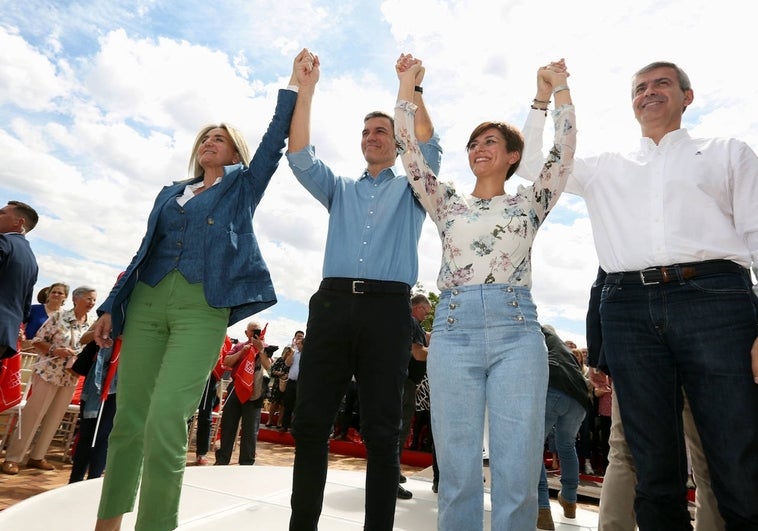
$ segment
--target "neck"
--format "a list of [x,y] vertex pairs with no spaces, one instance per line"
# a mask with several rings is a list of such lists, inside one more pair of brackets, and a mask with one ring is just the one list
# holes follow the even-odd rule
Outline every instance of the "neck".
[[497,196],[505,195],[505,183],[504,179],[495,180],[495,179],[478,178],[474,189],[471,195],[480,199],[490,199]]
[[204,169],[203,179],[203,183],[206,188],[208,188],[212,186],[218,178],[224,175],[224,167],[214,167],[210,168]]
[[76,308],[74,308],[74,314],[77,320],[81,322],[82,322],[87,319],[86,318],[87,312]]
[[387,165],[386,163],[382,164],[369,164],[367,167],[367,171],[374,179],[384,170],[392,167],[392,165]]
[[45,303],[45,307],[48,312],[60,310],[61,304],[59,303],[55,303],[55,304],[48,302],[49,303]]

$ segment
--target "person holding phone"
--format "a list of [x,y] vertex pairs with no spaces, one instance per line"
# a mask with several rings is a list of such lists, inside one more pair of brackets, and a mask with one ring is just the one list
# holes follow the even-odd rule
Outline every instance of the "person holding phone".
[[223,406],[220,430],[221,434],[220,448],[215,452],[215,465],[228,465],[231,458],[239,426],[241,421],[241,430],[239,460],[239,465],[253,465],[255,461],[256,445],[259,429],[262,405],[265,399],[262,383],[262,369],[269,370],[271,366],[271,358],[264,353],[264,343],[260,339],[262,329],[258,321],[250,321],[247,326],[245,333],[248,339],[246,342],[235,345],[225,357],[222,363],[225,368],[235,371],[244,360],[251,348],[255,350],[255,372],[253,393],[248,401],[242,403],[234,388],[235,383],[233,374],[233,381],[227,389],[226,401]]

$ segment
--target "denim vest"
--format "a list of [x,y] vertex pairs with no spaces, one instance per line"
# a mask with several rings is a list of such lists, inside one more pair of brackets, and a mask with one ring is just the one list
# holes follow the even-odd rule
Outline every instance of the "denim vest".
[[[200,277],[207,303],[215,308],[230,308],[229,326],[276,303],[276,297],[270,275],[257,243],[253,228],[253,214],[266,189],[282,155],[297,95],[293,90],[280,90],[276,109],[271,122],[247,168],[240,164],[225,167],[222,181],[185,204],[185,211],[189,210],[190,204],[199,199],[207,201],[205,214],[193,215],[186,228],[182,247],[190,247],[185,237],[199,238],[202,244],[192,244],[191,248],[202,253],[203,262],[195,271]],[[111,337],[115,338],[122,333],[131,292],[148,267],[148,254],[164,252],[169,248],[163,245],[177,244],[177,238],[158,241],[158,223],[164,212],[176,206],[176,197],[182,194],[187,181],[165,186],[158,195],[148,217],[146,233],[135,256],[98,310],[98,314],[110,313],[112,317]],[[148,273],[155,282],[178,265],[167,262]],[[195,277],[194,273],[187,273],[183,263],[181,272],[188,275],[187,280]],[[189,224],[200,221],[203,225],[201,231]],[[202,200],[191,207],[201,210]],[[169,228],[164,234],[171,236]],[[162,263],[165,257],[157,257]]]
[[157,223],[154,241],[140,275],[140,280],[153,288],[172,270],[177,269],[189,283],[201,283],[203,278],[205,233],[210,206],[215,202],[218,186],[212,187],[190,199],[183,207],[174,200],[168,201],[162,208]]

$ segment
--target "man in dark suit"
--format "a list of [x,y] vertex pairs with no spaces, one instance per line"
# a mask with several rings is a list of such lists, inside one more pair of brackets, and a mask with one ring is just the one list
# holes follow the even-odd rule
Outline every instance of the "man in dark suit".
[[38,275],[38,265],[25,235],[36,226],[38,219],[36,211],[27,204],[17,201],[9,201],[7,205],[0,210],[0,359],[15,355],[20,325],[29,312],[35,283]]

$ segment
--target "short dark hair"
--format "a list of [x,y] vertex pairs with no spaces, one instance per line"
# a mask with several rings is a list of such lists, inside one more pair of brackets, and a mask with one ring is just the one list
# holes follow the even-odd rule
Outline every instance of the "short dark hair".
[[426,295],[420,293],[415,295],[411,298],[411,305],[414,306],[421,304],[426,304],[430,305],[430,302]]
[[506,181],[515,173],[520,163],[524,148],[524,138],[521,132],[515,126],[502,122],[487,121],[480,124],[473,130],[466,145],[466,151],[468,152],[474,139],[489,129],[495,129],[500,132],[504,139],[506,144],[506,151],[510,153],[515,152],[519,152],[519,160],[510,166],[506,176]]
[[394,118],[390,115],[382,111],[373,111],[369,113],[364,117],[364,123],[370,119],[375,118],[385,118],[389,120],[394,131]]
[[25,203],[18,201],[8,201],[8,205],[14,207],[16,214],[24,219],[25,223],[25,231],[28,232],[34,229],[39,219],[37,212],[32,207]]

